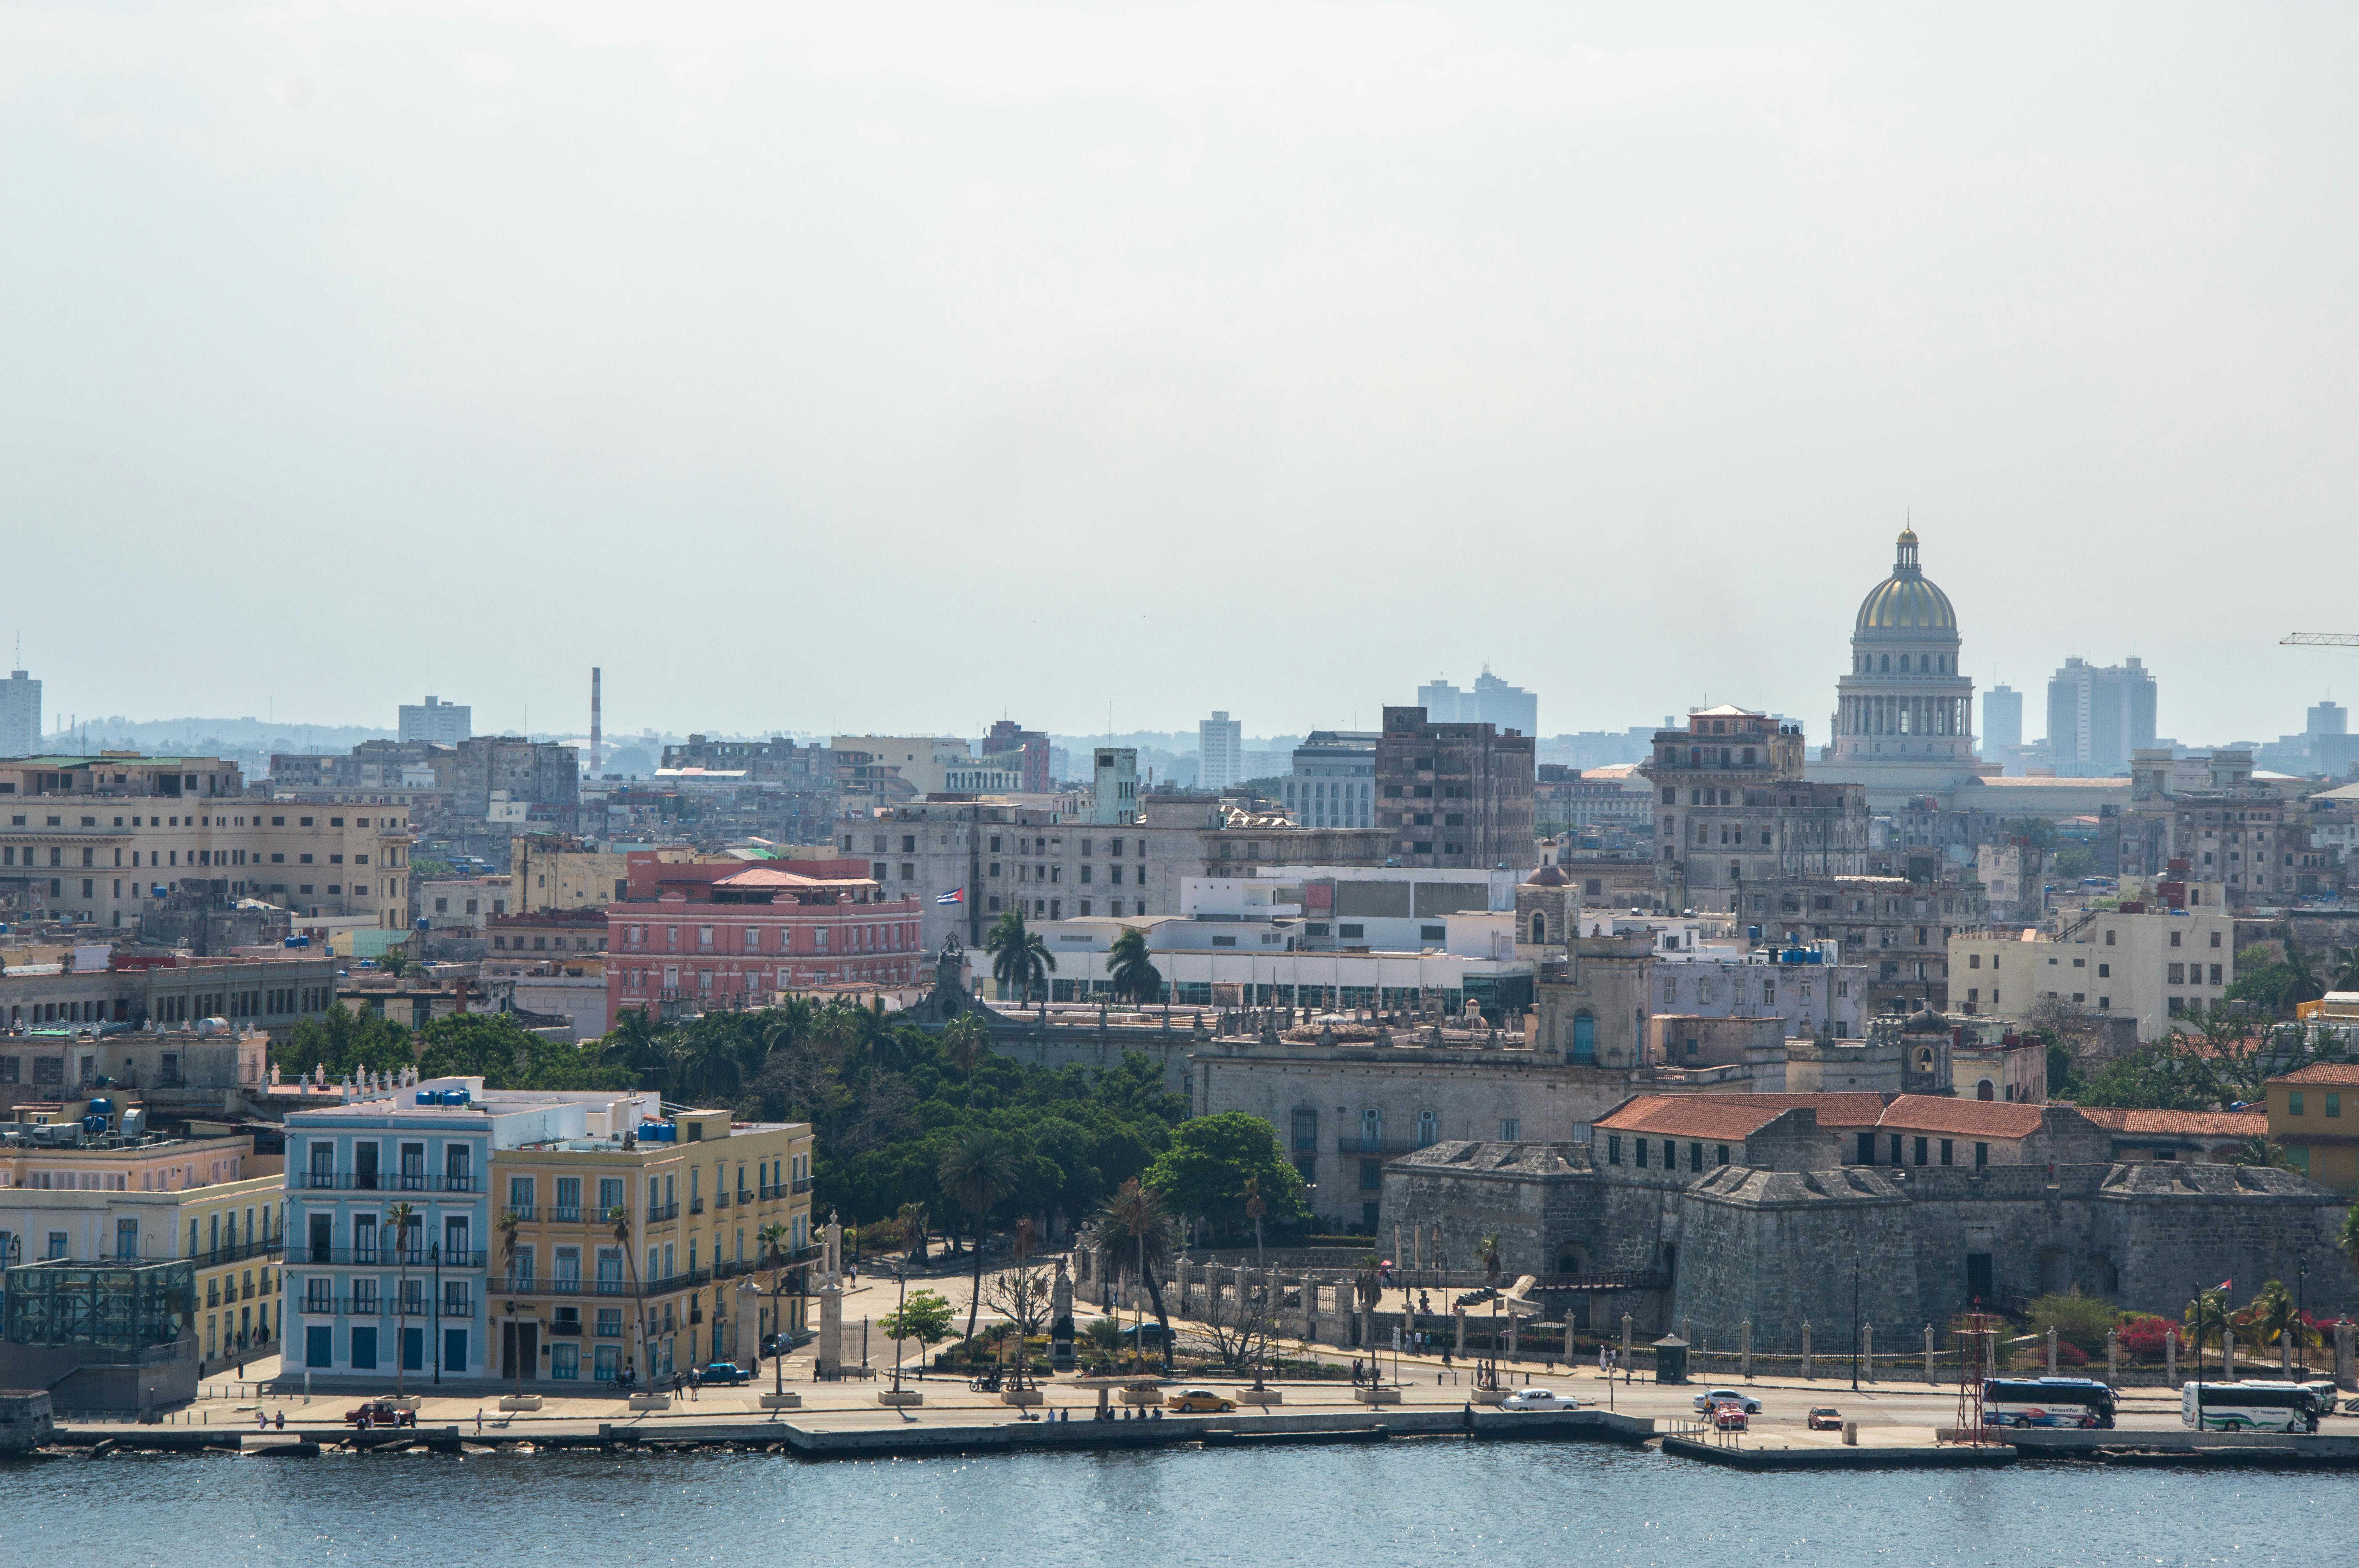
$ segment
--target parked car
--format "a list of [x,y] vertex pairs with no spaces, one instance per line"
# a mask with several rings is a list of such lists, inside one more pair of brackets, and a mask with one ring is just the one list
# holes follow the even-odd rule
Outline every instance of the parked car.
[[1545,1388],[1527,1388],[1509,1395],[1501,1404],[1502,1410],[1518,1411],[1545,1411],[1579,1410],[1579,1398]]
[[1724,1401],[1713,1407],[1712,1420],[1716,1430],[1742,1432],[1749,1429],[1749,1417],[1743,1406],[1734,1401]]
[[1813,1407],[1809,1411],[1807,1421],[1808,1429],[1813,1431],[1841,1431],[1843,1417],[1836,1407]]
[[1225,1413],[1236,1409],[1235,1402],[1210,1390],[1195,1389],[1171,1394],[1165,1401],[1167,1408],[1180,1413]]
[[750,1381],[750,1371],[724,1359],[706,1363],[700,1373],[705,1385],[742,1385]]
[[1694,1397],[1693,1408],[1700,1412],[1709,1413],[1719,1404],[1725,1402],[1737,1404],[1747,1414],[1759,1413],[1762,1408],[1760,1401],[1737,1390],[1723,1388],[1710,1390]]
[[386,1427],[414,1426],[416,1422],[415,1412],[400,1410],[388,1400],[380,1400],[366,1402],[346,1412],[344,1422],[354,1426]]

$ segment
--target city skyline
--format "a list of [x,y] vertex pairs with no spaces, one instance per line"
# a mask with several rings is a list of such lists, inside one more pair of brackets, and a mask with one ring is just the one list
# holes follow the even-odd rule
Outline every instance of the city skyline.
[[[896,20],[627,11],[606,26],[499,6],[463,18],[330,12],[267,25],[206,12],[56,12],[0,116],[12,156],[0,279],[40,300],[0,379],[0,449],[27,579],[74,583],[109,543],[107,592],[139,606],[238,604],[267,560],[273,632],[299,659],[154,659],[155,636],[27,643],[53,711],[369,713],[460,689],[491,728],[586,723],[586,666],[606,666],[616,730],[669,720],[672,617],[517,591],[541,571],[625,569],[675,600],[893,579],[860,660],[779,667],[768,615],[704,615],[698,725],[940,730],[1020,697],[1019,649],[1090,647],[1025,720],[1064,730],[1186,723],[1218,705],[1280,731],[1360,721],[1442,669],[1509,671],[1569,732],[1705,699],[1818,715],[1854,583],[1906,517],[1962,606],[1965,670],[2027,690],[2066,657],[2142,657],[2168,687],[2162,728],[2188,740],[2290,730],[2346,666],[2275,642],[2293,628],[2348,629],[2332,570],[2282,570],[2350,535],[2353,312],[2346,292],[2354,109],[2332,72],[2359,20],[2309,12],[2299,50],[2266,27],[2125,10],[1939,19],[1749,13],[1735,33],[1606,13],[1397,7],[1337,30],[1321,13],[945,14],[915,54]],[[1311,592],[1381,634],[1269,682],[1267,636],[1234,607]],[[978,579],[1074,546],[1109,589],[1016,599],[988,622],[1003,647],[941,648]],[[362,561],[465,560],[501,597],[404,591],[393,633],[346,653]],[[1135,657],[1180,604],[1207,607],[1185,662]],[[2154,619],[2199,555],[2223,613]],[[1515,594],[1522,615],[1463,613],[1475,594]],[[1441,533],[1462,569],[1417,569]],[[2255,691],[2282,692],[2283,717],[2249,716]],[[2141,38],[2139,70],[2116,68],[2123,28]]]

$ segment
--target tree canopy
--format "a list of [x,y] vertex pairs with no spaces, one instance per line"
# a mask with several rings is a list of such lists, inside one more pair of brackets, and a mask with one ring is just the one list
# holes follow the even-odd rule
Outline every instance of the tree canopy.
[[1169,1143],[1148,1168],[1143,1182],[1160,1193],[1171,1211],[1199,1218],[1214,1231],[1227,1236],[1251,1233],[1248,1181],[1256,1183],[1268,1220],[1282,1225],[1309,1217],[1304,1184],[1297,1169],[1285,1158],[1276,1130],[1266,1119],[1241,1112],[1227,1112],[1186,1120],[1174,1130]]

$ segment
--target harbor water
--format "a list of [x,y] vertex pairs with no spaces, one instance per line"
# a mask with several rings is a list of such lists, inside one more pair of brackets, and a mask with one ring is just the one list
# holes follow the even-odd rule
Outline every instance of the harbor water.
[[498,1562],[603,1568],[685,1563],[1122,1565],[1304,1564],[1408,1568],[1493,1561],[1661,1568],[1665,1563],[2155,1565],[2277,1563],[2345,1552],[2359,1475],[2310,1472],[2183,1472],[2029,1463],[1995,1471],[1749,1475],[1606,1445],[1426,1441],[1357,1447],[1150,1451],[810,1463],[771,1454],[568,1453],[276,1458],[142,1454],[0,1465],[0,1530],[7,1563],[49,1568],[151,1568]]

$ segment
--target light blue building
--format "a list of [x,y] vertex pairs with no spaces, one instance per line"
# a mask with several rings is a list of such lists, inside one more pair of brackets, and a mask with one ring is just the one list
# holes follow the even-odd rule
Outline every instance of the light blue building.
[[491,1346],[486,1293],[495,1208],[490,1192],[492,1151],[582,1132],[584,1107],[554,1099],[483,1105],[481,1079],[440,1079],[387,1097],[287,1117],[287,1211],[282,1311],[287,1373],[390,1385],[397,1368],[410,1385],[485,1379]]

